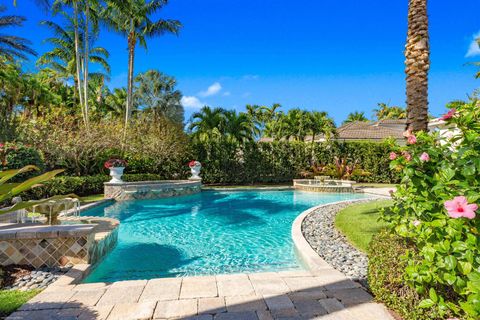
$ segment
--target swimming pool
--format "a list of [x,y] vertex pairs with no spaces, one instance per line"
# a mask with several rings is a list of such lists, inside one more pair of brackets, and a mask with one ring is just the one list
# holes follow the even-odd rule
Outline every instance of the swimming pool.
[[249,191],[204,191],[194,195],[154,200],[141,200],[120,202],[86,211],[81,215],[114,217],[120,220],[118,244],[92,272],[84,281],[89,282],[108,282],[124,280],[247,272],[276,271],[301,268],[296,258],[291,237],[291,228],[293,220],[302,212],[313,206],[344,200],[366,198],[364,194],[330,194],[287,190],[283,191],[269,190],[253,190]]

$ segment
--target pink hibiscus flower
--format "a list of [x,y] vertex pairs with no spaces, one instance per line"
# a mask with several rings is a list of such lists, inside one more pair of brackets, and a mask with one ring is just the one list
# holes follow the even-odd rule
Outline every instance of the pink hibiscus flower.
[[430,159],[429,154],[425,152],[423,152],[420,157],[420,160],[423,162],[428,162]]
[[470,219],[474,219],[476,215],[475,216],[475,212],[478,208],[478,204],[468,204],[468,200],[463,196],[456,196],[453,200],[445,201],[444,206],[447,211],[448,211],[448,215],[452,218],[459,218],[464,217]]
[[408,144],[414,144],[418,141],[417,140],[416,136],[412,134],[413,135],[408,136],[407,141]]
[[445,121],[446,120],[453,118],[457,111],[455,108],[451,108],[453,109],[450,109],[447,113],[443,115],[440,119]]
[[402,153],[402,154],[407,162],[409,162],[413,159],[412,158],[411,154],[405,151],[403,152]]
[[391,160],[395,160],[397,158],[397,154],[395,152],[391,152],[389,155],[389,159]]

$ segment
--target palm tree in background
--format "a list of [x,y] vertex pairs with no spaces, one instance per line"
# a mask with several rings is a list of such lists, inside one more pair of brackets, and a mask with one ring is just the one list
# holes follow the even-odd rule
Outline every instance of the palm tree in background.
[[306,114],[309,118],[309,122],[307,126],[308,128],[308,132],[312,137],[312,143],[314,143],[316,136],[323,135],[327,141],[335,134],[335,125],[333,119],[329,118],[327,113],[323,112],[314,111]]
[[225,110],[222,108],[215,108],[213,109],[205,105],[199,112],[192,114],[191,122],[189,126],[189,130],[193,132],[193,136],[201,141],[207,141],[210,139],[216,139],[220,138],[225,127]]
[[161,19],[154,21],[150,17],[158,12],[162,7],[168,3],[168,0],[153,0],[148,2],[145,0],[109,0],[103,12],[102,16],[108,26],[125,36],[126,36],[128,44],[128,74],[127,97],[127,103],[125,115],[125,136],[130,117],[133,103],[134,57],[135,59],[135,49],[138,42],[142,47],[147,48],[147,39],[167,33],[178,34],[182,24],[177,20],[165,20]]
[[127,97],[127,92],[125,88],[115,88],[114,91],[109,94],[105,97],[105,108],[104,112],[111,118],[124,117],[126,103]]
[[[476,61],[478,62],[472,62],[468,64],[473,65],[479,67],[480,67],[480,61]],[[480,70],[476,73],[475,77],[476,79],[480,79]],[[479,47],[480,49],[480,38],[476,39],[477,44]]]
[[388,104],[384,103],[378,103],[378,108],[374,109],[374,113],[377,120],[383,120],[402,119],[406,119],[407,117],[407,113],[405,109],[401,107],[395,106],[389,106]]
[[181,103],[182,93],[178,90],[176,90],[177,83],[175,78],[168,76],[157,70],[149,70],[139,74],[135,79],[134,97],[135,103],[144,112],[152,114],[154,119],[160,117],[164,117],[178,124],[182,124],[184,120],[184,109]]
[[[77,54],[75,48],[75,31],[73,18],[64,12],[61,13],[66,19],[68,23],[65,28],[52,21],[42,21],[40,24],[49,28],[53,34],[53,36],[43,41],[50,44],[54,47],[49,51],[43,54],[37,61],[37,65],[50,68],[55,71],[63,78],[67,80],[73,80],[75,85],[75,95],[80,98],[81,90],[79,83],[81,81],[78,77],[76,58]],[[109,53],[104,47],[89,46],[89,62],[98,64],[102,67],[104,72],[97,72],[88,74],[90,78],[103,79],[107,77],[110,72],[110,66],[107,60],[109,56]],[[82,51],[77,55],[81,61],[84,61],[84,52]],[[79,39],[83,39],[83,29],[79,34]],[[80,47],[83,47],[83,41],[79,40]]]
[[259,130],[256,124],[256,121],[252,121],[249,115],[245,113],[238,113],[234,110],[230,111],[224,111],[225,122],[225,126],[222,134],[232,141],[240,142],[253,141],[255,137],[259,134]]
[[427,8],[427,0],[409,0],[408,17],[408,33],[405,53],[406,61],[405,61],[407,105],[407,128],[415,131],[428,130],[428,74],[430,67],[430,59],[429,36]]
[[361,112],[355,111],[353,112],[348,114],[347,119],[342,123],[345,124],[359,121],[361,122],[365,122],[369,121],[367,117],[365,116],[365,112]]
[[[37,53],[32,49],[28,46],[32,43],[30,41],[24,38],[0,33],[0,56],[3,56],[6,60],[12,61],[18,58],[24,60],[28,60],[27,55],[36,55]],[[6,15],[4,16],[0,16],[0,29],[4,28],[13,27],[21,27],[26,18],[20,16],[12,15]],[[0,5],[0,13],[5,11],[6,7]]]

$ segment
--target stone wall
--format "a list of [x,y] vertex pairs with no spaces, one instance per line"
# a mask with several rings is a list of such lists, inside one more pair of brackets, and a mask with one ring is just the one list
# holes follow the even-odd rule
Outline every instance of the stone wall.
[[192,194],[200,192],[202,186],[201,181],[195,180],[180,180],[176,181],[172,180],[173,181],[154,181],[138,182],[110,183],[108,182],[104,184],[104,197],[119,201],[141,199],[155,199]]
[[[70,225],[60,225],[54,226],[38,225],[15,224],[3,225],[0,231],[0,265],[8,265],[13,264],[30,265],[36,268],[44,266],[52,267],[59,266],[64,266],[68,264],[92,264],[98,261],[114,247],[117,241],[117,230],[118,222],[114,219],[107,219],[116,221],[116,224],[109,221],[98,224],[93,223]],[[92,218],[90,222],[96,222],[92,220],[104,220],[104,218]]]

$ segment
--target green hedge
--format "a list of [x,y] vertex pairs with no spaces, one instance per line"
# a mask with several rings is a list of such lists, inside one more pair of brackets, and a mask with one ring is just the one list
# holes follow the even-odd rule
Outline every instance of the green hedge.
[[425,309],[419,308],[419,304],[425,297],[421,296],[404,281],[404,272],[408,262],[401,258],[407,250],[415,252],[415,248],[408,244],[405,240],[386,231],[382,231],[373,238],[370,244],[369,250],[368,282],[372,292],[377,300],[383,303],[390,309],[397,313],[405,320],[421,320],[444,319],[437,314],[434,309]]
[[398,174],[390,170],[388,155],[391,147],[385,143],[356,142],[342,143],[322,143],[288,142],[258,143],[247,143],[240,146],[227,141],[220,142],[198,143],[193,145],[193,151],[197,160],[202,163],[202,176],[205,183],[244,184],[263,183],[274,183],[289,182],[293,179],[301,177],[301,172],[309,169],[312,163],[326,165],[334,163],[334,157],[337,156],[341,158],[345,157],[353,161],[358,160],[359,165],[365,170],[371,173],[371,175],[357,178],[360,182],[396,183],[400,180]]
[[[75,177],[65,176],[56,177],[40,186],[22,194],[22,198],[27,199],[38,199],[61,194],[68,194],[73,193],[79,196],[86,196],[94,194],[102,194],[104,191],[104,182],[110,181],[111,177],[107,175],[96,175],[94,176]],[[154,174],[127,174],[123,176],[123,180],[131,182],[136,181],[141,181],[160,180],[164,177]]]

